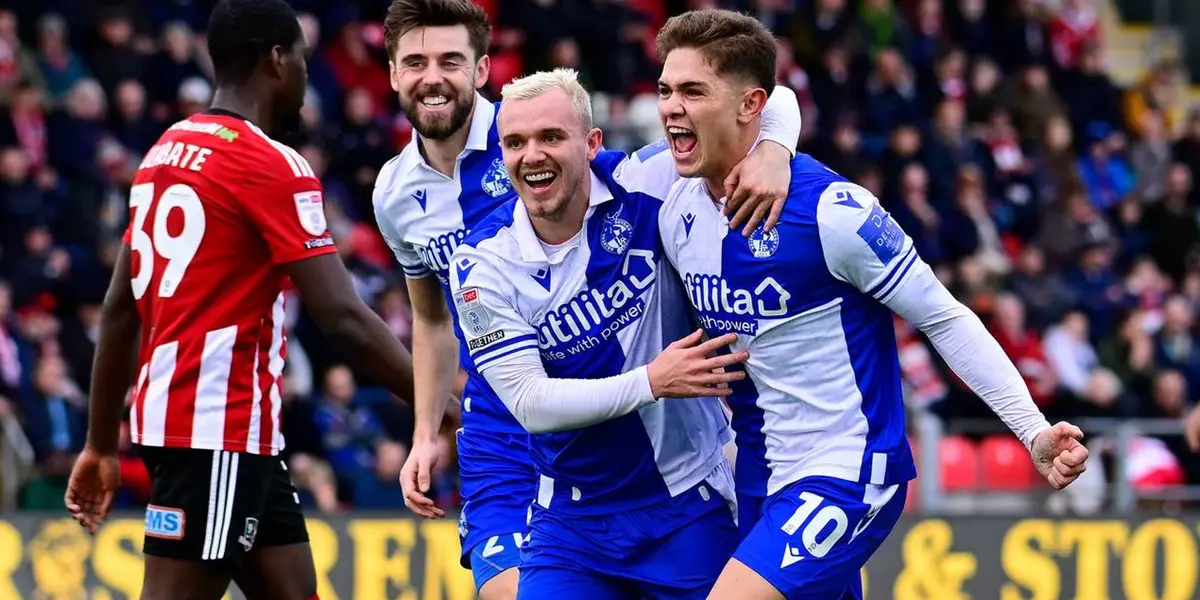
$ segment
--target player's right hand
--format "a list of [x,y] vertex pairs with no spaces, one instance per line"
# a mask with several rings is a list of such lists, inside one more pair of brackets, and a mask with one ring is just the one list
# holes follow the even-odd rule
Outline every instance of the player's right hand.
[[437,439],[425,440],[414,439],[412,448],[401,470],[400,479],[406,506],[418,516],[429,519],[444,517],[444,511],[436,506],[435,502],[427,496],[431,485],[431,475],[440,457]]
[[1032,443],[1031,453],[1037,470],[1050,484],[1055,490],[1061,490],[1074,481],[1086,470],[1090,451],[1081,443],[1084,433],[1077,427],[1065,422],[1060,422],[1039,433]]
[[654,360],[647,367],[652,393],[657,398],[685,398],[729,395],[732,391],[727,384],[745,378],[745,371],[724,372],[724,368],[744,361],[750,356],[747,351],[734,352],[724,355],[709,357],[715,352],[736,342],[738,335],[730,333],[701,343],[703,331],[697,330],[686,337],[672,343]]
[[70,476],[64,500],[65,506],[72,516],[76,520],[92,534],[96,532],[111,510],[115,494],[120,484],[120,466],[118,457],[114,454],[103,454],[86,445],[75,462]]

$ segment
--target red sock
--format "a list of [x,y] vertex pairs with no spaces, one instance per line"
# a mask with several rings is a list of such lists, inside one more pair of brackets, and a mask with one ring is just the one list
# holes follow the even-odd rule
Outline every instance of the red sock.
[[320,600],[319,595],[315,593],[306,600]]

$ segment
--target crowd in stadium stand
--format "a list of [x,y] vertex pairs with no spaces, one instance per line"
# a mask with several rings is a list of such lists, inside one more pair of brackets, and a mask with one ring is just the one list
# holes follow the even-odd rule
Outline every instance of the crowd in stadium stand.
[[[1184,114],[1176,64],[1157,65],[1132,89],[1119,88],[1104,72],[1101,28],[1091,0],[989,2],[980,0],[482,0],[495,22],[489,97],[516,74],[556,66],[575,67],[595,94],[595,111],[609,147],[631,150],[661,135],[655,111],[653,35],[670,13],[717,6],[752,11],[779,35],[779,82],[796,90],[805,117],[801,148],[874,192],[949,286],[984,318],[1025,377],[1037,403],[1051,416],[1180,417],[1200,394],[1200,265],[1193,251],[1200,242],[1194,174],[1200,173],[1200,113]],[[28,439],[33,467],[0,471],[22,507],[59,509],[73,455],[84,443],[89,379],[100,305],[127,219],[127,190],[140,157],[170,123],[204,108],[213,95],[202,35],[210,2],[179,0],[0,2],[0,141],[0,426],[8,453]],[[332,229],[359,291],[403,340],[410,336],[410,317],[402,277],[374,229],[370,195],[377,170],[412,137],[390,88],[380,20],[387,1],[296,0],[312,50],[303,131],[287,136],[324,180]],[[305,318],[298,297],[288,299],[291,342],[283,396],[287,459],[307,502],[322,511],[403,506],[396,478],[411,436],[412,412],[383,393],[365,386]],[[910,407],[954,419],[988,414],[909,327],[896,323]],[[1179,437],[1141,440],[1150,469],[1122,474],[1151,485],[1198,479],[1196,464]],[[122,506],[142,504],[150,491],[148,479],[126,436]],[[443,507],[456,505],[453,422],[448,419],[436,494]]]

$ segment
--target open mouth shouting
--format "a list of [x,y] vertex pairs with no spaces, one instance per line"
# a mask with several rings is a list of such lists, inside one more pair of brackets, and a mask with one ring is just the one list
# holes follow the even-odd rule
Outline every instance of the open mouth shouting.
[[671,125],[667,127],[667,132],[672,152],[676,159],[684,159],[691,155],[697,145],[697,138],[694,131],[683,127]]

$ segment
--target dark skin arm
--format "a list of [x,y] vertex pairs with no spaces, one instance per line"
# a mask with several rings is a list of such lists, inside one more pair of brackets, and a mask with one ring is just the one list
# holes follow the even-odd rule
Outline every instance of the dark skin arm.
[[141,320],[130,283],[131,275],[130,246],[124,244],[119,252],[111,281],[102,306],[90,394],[90,411],[87,445],[102,455],[115,455],[118,450],[119,435],[125,399],[133,378],[137,363],[136,353],[140,337]]
[[354,362],[356,368],[398,397],[410,404],[413,400],[413,372],[411,355],[387,326],[357,295],[345,266],[337,252],[289,263],[285,268],[301,295],[307,310],[323,332],[333,340]]

